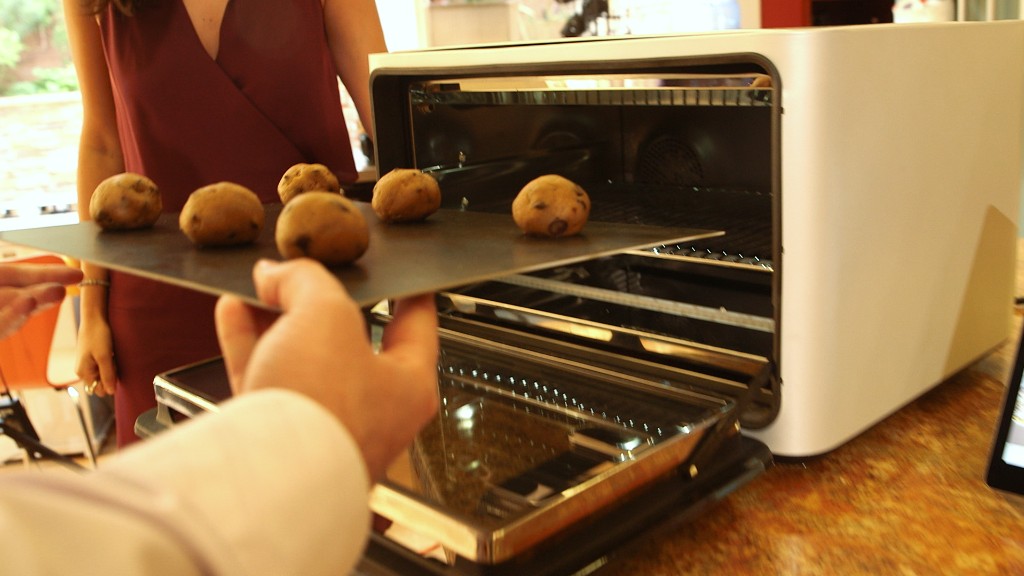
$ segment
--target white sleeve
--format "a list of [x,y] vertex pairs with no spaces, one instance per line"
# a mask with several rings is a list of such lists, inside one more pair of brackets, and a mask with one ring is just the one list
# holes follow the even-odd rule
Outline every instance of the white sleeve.
[[85,476],[14,474],[0,480],[0,556],[12,574],[73,574],[77,573],[301,575],[344,574],[351,570],[364,548],[370,524],[368,504],[369,479],[358,447],[345,428],[318,404],[292,391],[269,390],[244,395],[225,403],[220,413],[202,416],[129,449],[102,464],[100,471]]

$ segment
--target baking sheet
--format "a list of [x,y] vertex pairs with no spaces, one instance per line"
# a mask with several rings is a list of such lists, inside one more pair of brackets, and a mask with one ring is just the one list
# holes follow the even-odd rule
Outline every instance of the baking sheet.
[[[370,248],[355,264],[331,269],[359,304],[367,307],[382,300],[450,289],[461,285],[635,249],[714,236],[721,232],[684,228],[670,228],[590,221],[580,236],[552,239],[523,236],[509,215],[442,209],[421,223],[386,225],[378,220],[368,203],[357,202],[370,227]],[[281,204],[269,204],[265,226],[255,245],[198,249],[178,230],[178,213],[164,214],[152,229],[134,231],[106,232],[92,222],[0,233],[2,240],[217,295],[231,293],[259,306],[251,275],[254,263],[261,258],[280,259],[274,240],[274,231]]]

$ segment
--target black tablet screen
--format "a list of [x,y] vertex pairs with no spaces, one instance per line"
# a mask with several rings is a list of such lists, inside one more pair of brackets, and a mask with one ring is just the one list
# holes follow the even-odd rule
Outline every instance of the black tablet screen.
[[1021,380],[1024,375],[1024,337],[1018,340],[1014,369],[1011,373],[990,457],[986,480],[989,485],[997,489],[1018,494],[1024,494],[1024,397],[1021,393]]

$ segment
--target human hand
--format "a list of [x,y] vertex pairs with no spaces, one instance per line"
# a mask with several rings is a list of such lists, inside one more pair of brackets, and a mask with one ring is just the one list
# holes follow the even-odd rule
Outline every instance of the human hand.
[[65,286],[79,282],[82,278],[82,272],[75,268],[59,264],[2,263],[0,267],[0,338],[5,338],[17,331],[32,314],[61,302],[66,294]]
[[278,316],[250,307],[234,296],[222,296],[216,307],[216,321],[218,335],[232,389],[237,394],[269,387],[288,388],[309,396],[335,415],[357,440],[373,482],[382,478],[388,465],[406,447],[437,410],[436,369],[438,350],[437,320],[433,297],[425,295],[399,301],[393,321],[386,327],[380,354],[373,353],[362,311],[333,276],[319,264],[307,258],[280,263],[261,260],[253,270],[259,300],[284,312]]
[[79,379],[88,384],[87,391],[98,396],[114,395],[117,379],[117,368],[114,360],[112,331],[105,317],[94,316],[83,310],[77,345],[76,373]]

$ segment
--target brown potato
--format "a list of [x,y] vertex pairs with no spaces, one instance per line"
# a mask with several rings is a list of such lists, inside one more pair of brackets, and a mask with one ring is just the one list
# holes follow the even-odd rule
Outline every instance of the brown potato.
[[305,257],[313,258],[328,266],[344,265],[355,261],[365,253],[369,244],[369,228],[362,213],[351,200],[339,194],[319,191],[313,191],[301,194],[285,205],[278,219],[275,232],[275,240],[279,253],[286,259]]
[[512,209],[513,218],[517,226],[529,235],[556,237],[572,236],[580,232],[588,220],[591,204],[588,194],[579,185],[559,175],[544,175],[533,180],[523,187],[513,202]]
[[258,196],[246,187],[230,182],[221,182],[199,188],[190,195],[179,216],[179,227],[192,242],[199,246],[226,246],[246,244],[255,242],[263,228],[265,220],[265,210]]
[[302,193],[312,191],[324,191],[342,193],[339,182],[334,173],[323,164],[314,164],[300,163],[292,166],[284,173],[278,185],[278,193],[283,203],[287,203],[296,196]]
[[417,169],[394,169],[380,178],[374,186],[371,205],[376,215],[384,222],[389,223],[410,222],[424,220],[439,209],[441,202],[441,191],[438,182],[432,176]]
[[103,180],[96,188],[90,200],[89,208],[91,218],[104,230],[129,230],[147,228],[153,226],[163,211],[162,199],[157,185],[147,177],[133,173],[121,173]]

